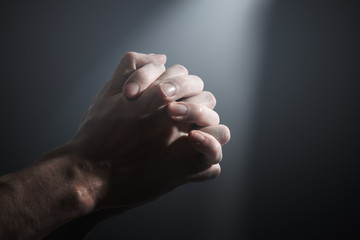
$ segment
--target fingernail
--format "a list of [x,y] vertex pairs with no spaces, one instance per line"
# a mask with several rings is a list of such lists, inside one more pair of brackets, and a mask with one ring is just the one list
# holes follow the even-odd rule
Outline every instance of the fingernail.
[[200,144],[201,143],[205,141],[205,137],[201,134],[197,132],[192,132],[192,135],[193,139],[195,142]]
[[187,110],[187,107],[183,104],[173,104],[171,108],[171,112],[173,116],[182,116],[182,115],[186,114]]
[[176,88],[173,84],[169,83],[164,83],[160,85],[160,87],[162,91],[167,97],[171,97],[175,95],[176,89]]
[[127,83],[125,87],[124,92],[127,97],[133,97],[137,95],[139,91],[140,88],[138,84],[133,82],[129,82],[131,83]]

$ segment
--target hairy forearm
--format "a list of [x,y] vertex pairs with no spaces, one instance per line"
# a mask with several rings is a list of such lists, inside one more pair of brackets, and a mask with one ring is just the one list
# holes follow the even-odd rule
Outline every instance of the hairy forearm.
[[70,220],[83,215],[91,211],[94,207],[95,194],[91,185],[91,181],[82,171],[83,166],[78,165],[75,156],[70,155],[67,147],[62,147],[45,155],[38,161],[32,165],[17,172],[4,176],[0,178],[0,239],[37,239],[44,236],[61,225]]

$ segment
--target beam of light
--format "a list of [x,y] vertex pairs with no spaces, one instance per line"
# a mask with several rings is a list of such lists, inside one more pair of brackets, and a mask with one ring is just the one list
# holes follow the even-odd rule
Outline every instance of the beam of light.
[[143,34],[129,37],[129,45],[133,49],[140,49],[146,52],[163,52],[168,55],[169,65],[177,63],[183,64],[189,69],[191,74],[199,75],[204,81],[206,89],[214,93],[218,101],[217,110],[221,117],[222,122],[229,126],[232,132],[232,140],[224,149],[224,160],[222,164],[223,174],[217,182],[209,182],[206,195],[209,206],[213,206],[207,224],[211,227],[207,233],[210,239],[236,239],[236,234],[241,234],[239,221],[246,221],[241,217],[246,181],[246,160],[248,144],[251,138],[252,121],[257,73],[261,52],[263,27],[265,14],[270,1],[255,0],[241,0],[213,1],[201,0],[199,1],[186,1],[162,10],[160,14],[151,23],[143,25],[138,31]]
[[[148,53],[165,53],[168,57],[167,66],[178,63],[188,68],[190,73],[200,76],[205,81],[205,89],[213,92],[217,99],[218,103],[215,110],[220,114],[222,122],[230,127],[232,134],[232,138],[229,144],[224,147],[224,160],[222,164],[223,172],[219,180],[202,184],[201,188],[205,188],[207,192],[198,193],[199,186],[188,186],[179,190],[186,195],[194,195],[206,202],[206,209],[211,211],[208,215],[206,222],[201,224],[207,225],[207,233],[210,239],[235,239],[240,236],[239,221],[244,221],[241,216],[246,178],[246,160],[248,144],[251,138],[251,131],[257,72],[261,51],[263,26],[267,8],[272,1],[260,0],[226,0],[222,1],[198,0],[196,1],[177,1],[163,6],[159,5],[157,10],[151,13],[148,21],[143,21],[141,25],[135,26],[132,31],[124,34],[122,42],[117,49],[109,53],[107,59],[100,60],[104,64],[93,70],[96,77],[103,76],[111,72],[119,58],[123,53],[130,50]],[[160,199],[160,204],[166,204],[166,200]],[[180,194],[176,192],[170,194]]]

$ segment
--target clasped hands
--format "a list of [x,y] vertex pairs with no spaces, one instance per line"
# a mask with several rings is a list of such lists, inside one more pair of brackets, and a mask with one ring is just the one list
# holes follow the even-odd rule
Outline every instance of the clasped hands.
[[178,65],[165,69],[166,55],[144,54],[130,52],[122,58],[113,75],[91,104],[73,138],[67,143],[45,154],[29,166],[12,173],[0,177],[0,211],[3,215],[0,219],[0,239],[38,239],[45,236],[49,239],[57,238],[78,239],[85,236],[96,224],[104,219],[121,213],[127,210],[153,200],[179,186],[187,183],[207,180],[219,176],[222,156],[222,145],[229,141],[230,133],[227,127],[219,124],[219,116],[213,109],[215,105],[215,98],[211,93],[203,91],[203,82],[199,77],[189,74],[185,67]]
[[222,158],[222,146],[230,140],[230,131],[225,125],[219,125],[219,116],[213,109],[216,103],[214,96],[209,92],[203,91],[204,83],[198,76],[189,75],[186,68],[180,65],[175,65],[166,69],[164,65],[166,61],[166,55],[144,54],[129,52],[123,57],[111,78],[93,101],[84,117],[78,131],[68,144],[74,150],[76,157],[73,163],[79,166],[82,182],[74,186],[80,200],[86,212],[114,207],[134,207],[155,199],[180,185],[190,182],[204,181],[216,177],[220,174],[220,162]]

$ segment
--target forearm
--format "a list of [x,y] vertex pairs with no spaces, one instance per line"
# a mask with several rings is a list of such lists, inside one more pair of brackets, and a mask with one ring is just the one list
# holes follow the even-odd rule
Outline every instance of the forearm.
[[0,239],[37,239],[44,236],[61,225],[70,220],[83,215],[91,211],[94,206],[94,194],[89,187],[88,178],[84,176],[74,157],[68,154],[67,147],[63,147],[46,154],[34,164],[20,171],[4,176],[0,178],[0,210],[1,214],[0,221]]

